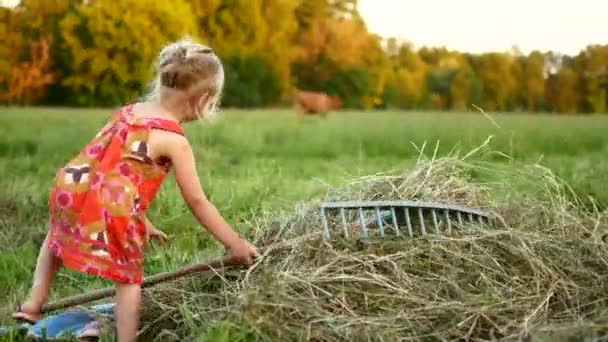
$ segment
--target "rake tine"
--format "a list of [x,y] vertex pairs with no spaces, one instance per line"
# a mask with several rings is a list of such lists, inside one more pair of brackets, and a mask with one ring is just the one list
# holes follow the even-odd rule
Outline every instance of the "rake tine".
[[323,209],[322,207],[321,212],[322,219],[324,231],[323,234],[323,238],[327,241],[330,237],[329,229],[326,215],[326,211],[324,207]]
[[469,222],[470,221],[472,224],[473,222],[473,216],[470,212],[468,215]]
[[375,212],[378,226],[381,236],[384,236],[384,229],[379,207],[375,207]]
[[482,225],[484,224],[483,216],[481,215],[479,215],[478,218],[479,223]]
[[396,230],[396,235],[399,236],[400,236],[400,232],[396,216],[395,208],[393,207],[390,208],[393,222],[395,230]]
[[462,215],[460,211],[457,211],[457,217],[459,225],[459,227],[462,227],[463,225]]
[[439,228],[437,220],[437,216],[435,210],[436,209],[433,209],[431,210],[433,223],[434,227],[434,231],[435,233],[439,233]]
[[367,227],[366,227],[363,215],[363,210],[360,206],[358,209],[358,212],[359,216],[362,232],[363,237],[366,239],[368,238]]
[[446,210],[444,210],[445,218],[446,218],[448,234],[451,234],[452,229],[451,224],[451,222],[449,212],[446,208]]
[[426,235],[426,229],[424,221],[423,211],[421,207],[419,207],[418,210],[418,214],[420,222],[421,227],[420,227],[422,236],[423,235]]
[[349,236],[348,232],[348,228],[345,215],[345,211],[344,208],[340,208],[340,213],[341,221],[344,232],[345,237],[347,240]]
[[409,212],[409,208],[407,207],[405,207],[403,208],[406,220],[407,228],[409,237],[411,238],[413,237],[412,226],[410,217]]

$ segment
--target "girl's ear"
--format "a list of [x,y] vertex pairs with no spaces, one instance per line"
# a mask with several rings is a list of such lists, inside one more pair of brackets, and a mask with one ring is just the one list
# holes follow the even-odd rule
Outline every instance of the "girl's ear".
[[190,107],[193,109],[194,113],[193,113],[195,117],[202,118],[205,114],[206,109],[207,111],[208,101],[209,103],[211,97],[209,92],[208,91],[201,94],[203,95],[198,96],[194,96],[194,95],[189,97]]
[[204,92],[202,96],[201,95],[198,101],[198,105],[201,107],[199,108],[206,108],[211,97],[209,92],[207,91],[208,92]]
[[209,100],[209,92],[205,92],[202,95],[198,96],[196,95],[192,95],[188,97],[188,100],[192,106],[199,106]]

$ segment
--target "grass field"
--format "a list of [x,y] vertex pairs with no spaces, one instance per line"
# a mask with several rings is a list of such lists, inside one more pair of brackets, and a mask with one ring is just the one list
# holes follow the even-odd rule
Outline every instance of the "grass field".
[[[339,185],[344,178],[406,168],[414,163],[423,145],[429,154],[438,146],[438,155],[444,155],[454,150],[469,151],[493,135],[491,148],[509,155],[512,159],[496,155],[494,163],[511,163],[515,168],[521,161],[545,164],[571,184],[578,193],[602,207],[608,206],[608,160],[608,118],[600,116],[563,117],[543,115],[493,115],[496,125],[481,114],[448,113],[344,112],[321,118],[296,119],[289,111],[225,111],[217,122],[184,126],[195,149],[201,180],[208,195],[231,224],[247,234],[247,221],[264,212],[288,209],[296,202],[323,192],[327,185]],[[23,297],[30,283],[37,252],[46,231],[46,203],[54,172],[77,153],[112,113],[108,110],[45,109],[20,109],[0,108],[0,270],[1,306],[9,306]],[[147,275],[169,270],[216,253],[218,246],[196,225],[170,176],[149,211],[149,219],[171,236],[171,244],[151,251],[145,269]],[[102,281],[63,270],[56,281],[51,299],[107,285]]]

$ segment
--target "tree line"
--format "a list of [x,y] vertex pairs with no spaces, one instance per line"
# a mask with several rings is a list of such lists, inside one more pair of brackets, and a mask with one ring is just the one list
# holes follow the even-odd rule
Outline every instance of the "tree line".
[[189,34],[214,48],[224,61],[226,72],[226,85],[223,106],[246,107],[280,106],[287,104],[296,89],[318,91],[341,97],[344,107],[361,109],[388,108],[427,110],[470,110],[473,104],[490,111],[518,111],[572,113],[605,113],[608,102],[608,45],[590,45],[574,57],[540,50],[524,54],[516,48],[503,52],[476,54],[450,50],[442,47],[424,47],[416,49],[406,41],[379,37],[369,32],[358,10],[356,0],[117,0],[24,0],[14,8],[0,8],[0,36],[4,43],[0,47],[0,102],[6,104],[93,106],[114,105],[133,100],[144,92],[153,72],[152,65],[160,48],[168,42]]

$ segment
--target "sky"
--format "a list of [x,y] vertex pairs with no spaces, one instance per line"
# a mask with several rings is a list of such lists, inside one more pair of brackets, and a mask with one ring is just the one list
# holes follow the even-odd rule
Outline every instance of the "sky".
[[572,55],[576,54],[590,44],[608,44],[608,25],[605,20],[608,9],[608,0],[359,0],[359,10],[370,31],[385,37],[394,37],[409,40],[415,47],[428,46],[444,46],[451,49],[475,53],[509,50],[513,45],[517,45],[526,54],[535,49],[546,51],[550,50]]
[[19,2],[19,0],[0,0],[0,5],[3,6],[9,7],[16,6]]

